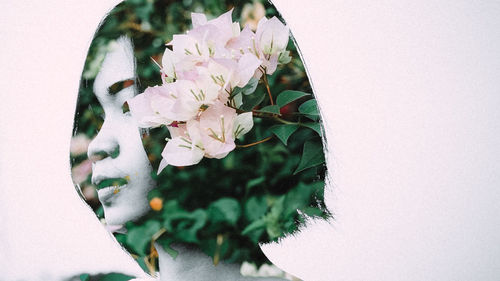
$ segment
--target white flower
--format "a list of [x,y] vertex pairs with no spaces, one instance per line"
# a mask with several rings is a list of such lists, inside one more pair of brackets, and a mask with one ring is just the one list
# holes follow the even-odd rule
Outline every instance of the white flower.
[[229,90],[238,87],[244,87],[254,75],[259,66],[261,65],[262,61],[258,59],[255,55],[248,53],[241,56],[237,62],[231,59],[216,59],[210,60],[207,67],[208,73],[213,82],[225,89],[230,88]]
[[268,19],[264,17],[259,22],[256,33],[256,37],[259,43],[259,46],[263,53],[267,55],[279,54],[281,52],[285,50],[288,43],[289,35],[289,28],[282,23],[275,17]]
[[215,102],[218,97],[220,88],[209,80],[209,78],[201,76],[196,81],[186,80],[178,80],[172,85],[175,85],[178,100],[172,108],[172,117],[177,121],[187,121],[196,117],[200,111],[202,111],[207,107]]
[[163,158],[160,163],[158,173],[160,173],[167,165],[180,166],[190,166],[199,163],[203,157],[204,153],[203,147],[201,142],[199,122],[194,120],[190,120],[185,124],[178,125],[178,127],[168,126],[171,135],[171,139],[167,143],[161,155]]
[[173,108],[176,100],[169,85],[151,87],[147,88],[144,93],[138,95],[127,101],[132,116],[137,122],[138,126],[144,128],[157,127],[163,125],[167,125],[175,121],[172,117],[171,114]]
[[224,105],[220,102],[216,102],[201,114],[199,123],[202,142],[205,150],[205,157],[221,159],[227,156],[227,154],[235,148],[233,132],[233,126],[236,115],[235,110]]

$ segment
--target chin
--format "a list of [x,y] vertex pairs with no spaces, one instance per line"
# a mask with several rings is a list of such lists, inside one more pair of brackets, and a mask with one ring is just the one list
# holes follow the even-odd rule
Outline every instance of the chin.
[[149,205],[147,200],[142,200],[145,202],[130,202],[127,204],[119,204],[122,203],[128,203],[126,202],[117,202],[117,204],[113,204],[107,206],[103,204],[104,216],[105,220],[108,225],[121,225],[127,222],[131,221],[135,221],[147,213],[150,209]]

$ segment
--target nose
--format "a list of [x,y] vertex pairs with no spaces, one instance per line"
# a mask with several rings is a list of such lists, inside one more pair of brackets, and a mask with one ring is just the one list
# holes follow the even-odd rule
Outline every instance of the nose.
[[119,155],[120,151],[120,147],[118,142],[111,132],[114,131],[109,129],[105,121],[103,126],[95,138],[90,142],[88,149],[88,158],[94,163],[100,160],[104,159],[108,157],[115,158]]

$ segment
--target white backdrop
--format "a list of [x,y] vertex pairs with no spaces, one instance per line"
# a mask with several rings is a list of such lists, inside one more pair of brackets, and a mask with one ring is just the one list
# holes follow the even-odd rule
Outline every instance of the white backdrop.
[[[306,280],[497,280],[500,275],[500,101],[500,1],[326,1],[274,0],[299,43],[326,121],[333,183],[327,193],[327,203],[337,218],[333,224],[314,223],[296,237],[285,240],[280,246],[267,247],[266,252],[279,267]],[[102,17],[117,1],[54,1],[0,1],[0,33],[2,40],[0,47],[0,137],[0,280],[12,280],[23,275],[27,280],[48,279],[78,271],[116,270],[132,274],[139,272],[138,266],[115,245],[87,207],[77,197],[71,181],[68,154],[79,78],[92,35]]]

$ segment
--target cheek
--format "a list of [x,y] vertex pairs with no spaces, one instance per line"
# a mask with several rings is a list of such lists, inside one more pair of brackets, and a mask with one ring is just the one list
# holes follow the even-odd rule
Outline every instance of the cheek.
[[119,154],[116,160],[122,168],[127,168],[128,171],[141,172],[141,167],[148,168],[150,169],[149,161],[142,142],[140,131],[131,117],[123,114],[120,116],[115,116],[111,122],[113,122],[115,126],[109,126],[113,129],[116,140],[119,145]]
[[161,154],[167,142],[166,138],[170,138],[170,134],[166,126],[161,126],[163,127],[152,128],[145,131],[141,135],[142,143],[147,155],[147,157],[155,172],[158,170],[158,167],[162,158]]

